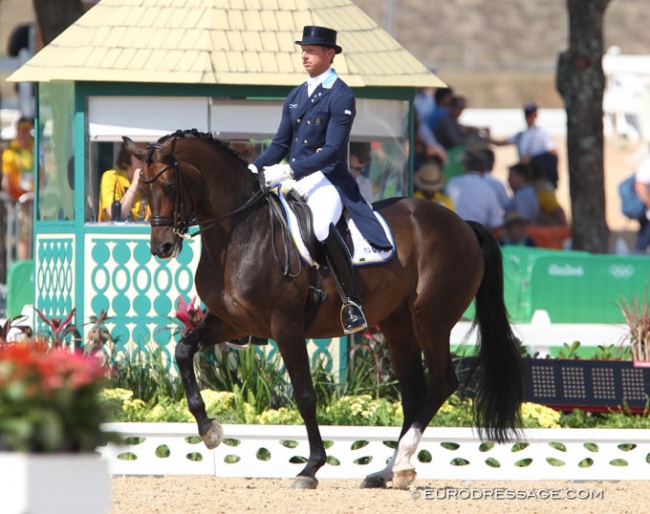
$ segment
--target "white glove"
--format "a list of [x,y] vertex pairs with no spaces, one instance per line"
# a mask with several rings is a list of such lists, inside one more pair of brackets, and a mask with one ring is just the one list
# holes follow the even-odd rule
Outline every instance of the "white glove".
[[268,166],[264,168],[264,172],[265,182],[267,186],[273,185],[281,182],[291,177],[291,169],[289,164],[275,164],[277,165]]
[[298,180],[294,186],[294,188],[299,194],[305,198],[314,190],[314,188],[325,183],[329,184],[329,182],[325,177],[322,171],[317,171]]
[[248,169],[253,173],[257,175],[258,174],[258,170],[256,166],[252,163],[251,163],[249,164],[248,165]]
[[296,183],[296,181],[292,179],[285,179],[281,184],[281,190],[284,195],[288,195],[291,190],[295,189]]

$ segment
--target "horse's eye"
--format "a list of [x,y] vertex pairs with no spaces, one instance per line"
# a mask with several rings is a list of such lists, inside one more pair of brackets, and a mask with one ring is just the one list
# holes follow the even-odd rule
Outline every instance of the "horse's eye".
[[175,192],[176,190],[176,183],[174,182],[166,182],[162,184],[162,189],[163,193],[167,195]]

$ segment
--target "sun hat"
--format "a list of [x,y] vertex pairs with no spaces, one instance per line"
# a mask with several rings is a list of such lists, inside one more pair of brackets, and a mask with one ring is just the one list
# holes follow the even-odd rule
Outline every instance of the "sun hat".
[[430,192],[439,191],[443,188],[445,180],[441,167],[435,163],[424,163],[414,175],[414,183],[415,187],[423,191]]
[[342,53],[342,48],[336,44],[337,32],[334,30],[329,28],[317,26],[305,26],[303,30],[302,41],[294,41],[298,45],[316,45],[329,47],[335,49],[336,54]]

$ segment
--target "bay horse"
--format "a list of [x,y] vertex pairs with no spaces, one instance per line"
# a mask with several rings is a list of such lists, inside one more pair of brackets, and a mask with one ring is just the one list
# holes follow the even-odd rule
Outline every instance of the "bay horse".
[[[341,301],[330,273],[323,276],[321,286],[327,296],[314,316],[305,316],[312,274],[319,272],[303,264],[296,250],[286,255],[293,273],[283,273],[275,258],[282,239],[281,231],[271,229],[276,220],[268,207],[269,192],[241,158],[223,142],[192,129],[169,134],[143,149],[124,137],[129,152],[144,161],[140,182],[151,209],[150,252],[162,259],[178,256],[190,224],[198,224],[202,239],[200,260],[195,273],[196,291],[208,311],[198,326],[178,341],[174,355],[191,412],[197,422],[199,434],[208,448],[215,448],[223,439],[222,425],[207,416],[193,368],[193,358],[202,348],[251,334],[276,341],[293,386],[296,404],[305,423],[310,448],[308,461],[291,486],[297,488],[317,488],[316,472],[327,460],[316,416],[316,396],[311,378],[306,338],[329,338],[343,336],[339,315]],[[384,335],[399,384],[404,419],[395,453],[385,468],[367,476],[360,487],[385,487],[408,488],[417,475],[410,461],[430,420],[459,384],[451,359],[449,333],[475,298],[478,380],[474,401],[474,419],[482,438],[501,443],[517,437],[520,426],[520,407],[523,396],[523,375],[520,348],[512,331],[504,301],[501,247],[488,229],[477,223],[464,221],[452,211],[433,202],[411,198],[393,198],[373,204],[386,220],[393,234],[397,254],[387,262],[355,268],[369,326],[377,325]]]

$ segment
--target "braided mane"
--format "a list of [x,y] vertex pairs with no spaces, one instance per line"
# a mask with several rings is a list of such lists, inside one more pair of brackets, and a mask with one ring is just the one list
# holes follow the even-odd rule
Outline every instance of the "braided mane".
[[161,144],[172,138],[184,138],[193,137],[209,143],[216,149],[220,151],[227,151],[232,156],[244,164],[248,164],[240,156],[238,151],[229,146],[228,143],[215,137],[210,133],[201,132],[194,128],[192,129],[178,130],[175,132],[164,136],[159,139],[157,143]]

